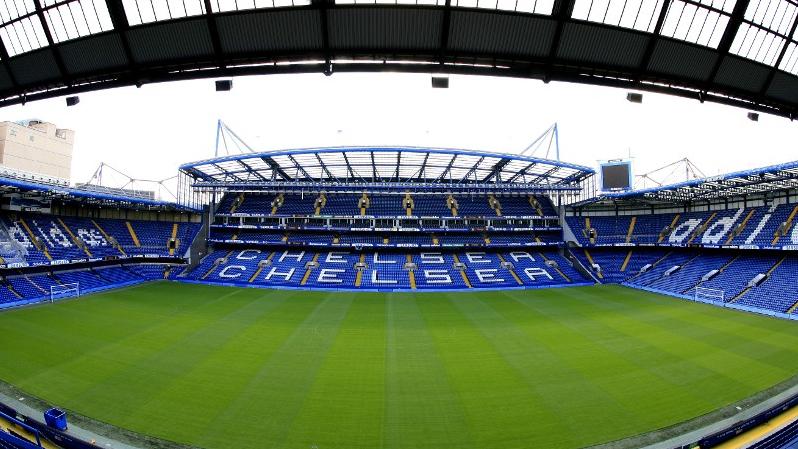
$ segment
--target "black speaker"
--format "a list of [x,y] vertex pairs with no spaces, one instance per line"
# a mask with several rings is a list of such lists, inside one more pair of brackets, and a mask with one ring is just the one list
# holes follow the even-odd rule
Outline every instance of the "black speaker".
[[447,77],[439,77],[433,76],[432,79],[432,87],[435,88],[448,88],[449,86],[449,78]]
[[641,104],[642,103],[643,97],[643,95],[639,93],[627,93],[627,99],[629,102]]
[[216,91],[230,91],[232,88],[232,80],[219,80],[215,81]]
[[80,101],[80,98],[77,96],[69,96],[71,97],[66,97],[66,104],[68,107],[77,105]]

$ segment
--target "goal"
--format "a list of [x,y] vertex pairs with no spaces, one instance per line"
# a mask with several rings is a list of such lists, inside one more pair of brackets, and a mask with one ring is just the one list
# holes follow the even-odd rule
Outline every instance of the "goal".
[[50,286],[50,301],[52,302],[56,300],[72,297],[80,297],[80,287],[79,283],[66,283],[68,284],[54,285]]
[[721,289],[717,289],[700,287],[696,287],[694,291],[694,300],[702,302],[718,302],[722,303],[725,302],[725,291]]

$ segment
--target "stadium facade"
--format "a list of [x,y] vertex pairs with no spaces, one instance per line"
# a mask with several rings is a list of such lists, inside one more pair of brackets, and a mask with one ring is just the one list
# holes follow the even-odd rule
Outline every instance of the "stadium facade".
[[58,272],[89,289],[115,284],[94,273],[100,266],[159,262],[158,278],[242,286],[395,291],[401,290],[534,288],[602,283],[618,283],[680,297],[793,318],[798,298],[793,274],[798,266],[798,236],[796,195],[798,163],[789,163],[656,188],[596,195],[596,175],[590,167],[533,157],[461,150],[394,147],[346,147],[247,153],[193,162],[180,166],[178,205],[111,192],[55,186],[24,179],[4,178],[7,204],[3,219],[4,302],[10,305],[47,296]]

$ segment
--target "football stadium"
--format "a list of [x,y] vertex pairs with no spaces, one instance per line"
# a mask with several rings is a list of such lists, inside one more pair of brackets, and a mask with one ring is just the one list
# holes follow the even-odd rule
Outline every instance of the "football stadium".
[[[45,121],[16,119],[0,126],[0,449],[199,448],[363,449],[798,448],[798,161],[759,165],[706,177],[685,159],[686,178],[649,186],[636,185],[631,158],[592,162],[561,157],[557,124],[522,151],[375,144],[239,148],[221,152],[222,145],[243,140],[219,120],[214,157],[184,160],[166,184],[140,189],[132,177],[121,187],[102,182],[114,169],[102,163],[88,183],[72,182],[74,132]],[[789,128],[798,110],[798,2],[791,0],[429,0],[353,1],[331,0],[6,0],[0,8],[0,110],[58,99],[74,111],[83,95],[110,96],[116,89],[214,79],[217,92],[230,92],[235,77],[265,75],[262,82],[285,75],[387,72],[429,76],[434,89],[447,89],[450,76],[516,78],[628,92],[630,106],[656,96],[723,106],[754,121],[770,116]]]

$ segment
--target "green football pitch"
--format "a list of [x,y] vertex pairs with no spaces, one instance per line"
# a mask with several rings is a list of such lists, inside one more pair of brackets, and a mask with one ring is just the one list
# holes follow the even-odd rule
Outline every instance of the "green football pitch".
[[27,393],[77,413],[146,435],[207,448],[353,449],[398,448],[575,448],[616,440],[666,427],[730,405],[798,374],[798,324],[704,305],[614,286],[538,290],[461,293],[387,294],[240,289],[161,282],[57,303],[0,313],[0,378]]

